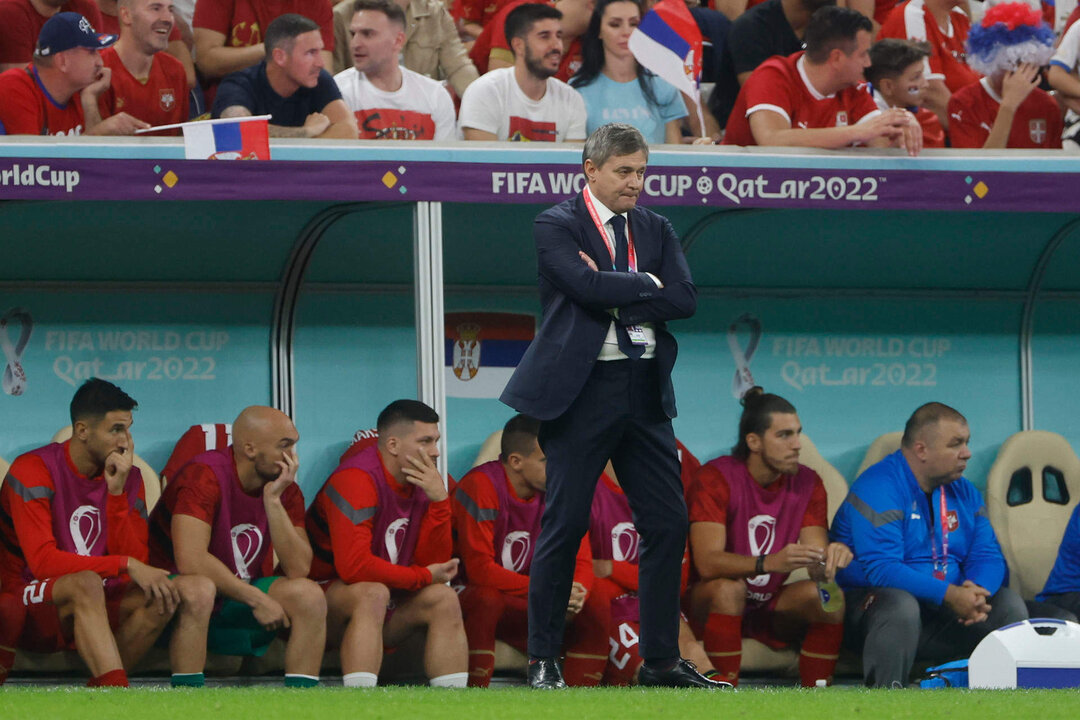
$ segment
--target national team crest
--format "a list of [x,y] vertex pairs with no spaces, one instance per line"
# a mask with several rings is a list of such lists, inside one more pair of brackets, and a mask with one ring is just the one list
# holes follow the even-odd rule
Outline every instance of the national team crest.
[[176,95],[173,89],[169,88],[159,89],[159,104],[161,109],[166,112],[172,111],[176,104]]
[[1041,118],[1039,119],[1033,119],[1029,120],[1029,136],[1032,142],[1041,145],[1046,141],[1048,132],[1046,119]]
[[445,314],[445,340],[446,388],[448,397],[497,398],[526,351],[535,333],[535,319],[533,315],[495,312],[463,312]]
[[846,111],[838,111],[836,114],[836,120],[835,127],[844,127],[848,125],[848,116]]
[[959,526],[958,513],[954,510],[948,510],[946,514],[946,522],[948,531],[953,532],[957,530]]

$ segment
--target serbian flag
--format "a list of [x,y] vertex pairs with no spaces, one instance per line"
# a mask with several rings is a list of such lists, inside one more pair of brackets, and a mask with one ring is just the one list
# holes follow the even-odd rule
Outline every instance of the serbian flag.
[[528,314],[493,312],[459,312],[445,314],[445,384],[447,397],[470,398],[498,398],[527,349],[535,334],[535,316]]
[[639,63],[692,98],[697,98],[702,69],[702,56],[703,40],[697,24],[683,0],[661,0],[641,20],[629,39],[629,48]]
[[270,160],[268,125],[269,115],[263,116],[220,119],[183,123],[186,159],[193,160],[211,159],[222,160]]

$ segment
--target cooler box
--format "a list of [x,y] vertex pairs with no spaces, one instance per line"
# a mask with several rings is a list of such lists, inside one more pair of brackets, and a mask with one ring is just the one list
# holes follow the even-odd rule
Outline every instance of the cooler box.
[[982,640],[971,655],[969,663],[969,688],[1055,688],[1080,687],[1080,624],[1054,619],[1031,619],[1009,625],[992,632]]

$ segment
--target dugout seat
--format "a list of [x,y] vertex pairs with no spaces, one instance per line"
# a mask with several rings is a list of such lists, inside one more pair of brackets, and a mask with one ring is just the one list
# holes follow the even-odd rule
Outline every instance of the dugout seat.
[[852,481],[858,478],[866,469],[875,464],[894,452],[901,448],[902,431],[895,431],[880,436],[873,441],[869,447]]
[[988,514],[1009,567],[1011,587],[1028,600],[1041,591],[1056,559],[1060,543],[1072,512],[1080,496],[1080,459],[1064,437],[1055,433],[1043,431],[1025,431],[1013,435],[1003,443],[987,477],[986,498]]
[[6,476],[10,464],[0,456],[0,485],[2,485],[4,477]]

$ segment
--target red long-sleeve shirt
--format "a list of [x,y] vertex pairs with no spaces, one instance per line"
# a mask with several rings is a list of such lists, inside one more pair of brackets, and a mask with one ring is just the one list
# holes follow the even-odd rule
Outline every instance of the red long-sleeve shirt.
[[[377,487],[369,474],[356,468],[348,468],[334,472],[320,491],[308,513],[307,526],[314,550],[311,577],[316,580],[339,578],[347,583],[366,582],[379,582],[393,589],[415,591],[432,584],[432,576],[426,565],[450,561],[452,547],[449,499],[431,503],[423,517],[411,565],[405,566],[391,563],[377,556],[372,550],[373,530],[379,509]],[[384,469],[384,475],[390,488],[403,497],[422,490],[411,485],[401,485]],[[348,504],[349,515],[331,499],[332,492]]]
[[[84,556],[61,550],[54,536],[52,498],[57,488],[43,460],[35,454],[24,454],[14,461],[0,490],[0,585],[15,589],[24,583],[23,571],[27,566],[35,579],[54,578],[86,570],[93,571],[104,578],[115,577],[126,572],[129,557],[148,562],[148,528],[146,519],[135,505],[129,504],[127,494],[108,495],[103,511],[107,532],[107,554],[102,556]],[[83,478],[70,459],[69,443],[64,443],[65,458],[72,473]],[[145,509],[145,493],[141,484],[137,495]],[[99,476],[90,480],[106,482]]]
[[[505,568],[498,562],[494,545],[494,520],[477,521],[465,508],[457,498],[458,493],[463,492],[474,501],[481,511],[499,512],[499,496],[489,477],[481,471],[474,470],[464,476],[458,485],[452,504],[457,545],[457,553],[465,565],[468,583],[491,587],[513,596],[526,597],[528,593],[529,577]],[[591,590],[594,578],[589,538],[586,533],[575,560],[574,580]],[[540,495],[535,495],[529,502],[539,502]],[[516,497],[512,485],[507,481],[510,493]]]

